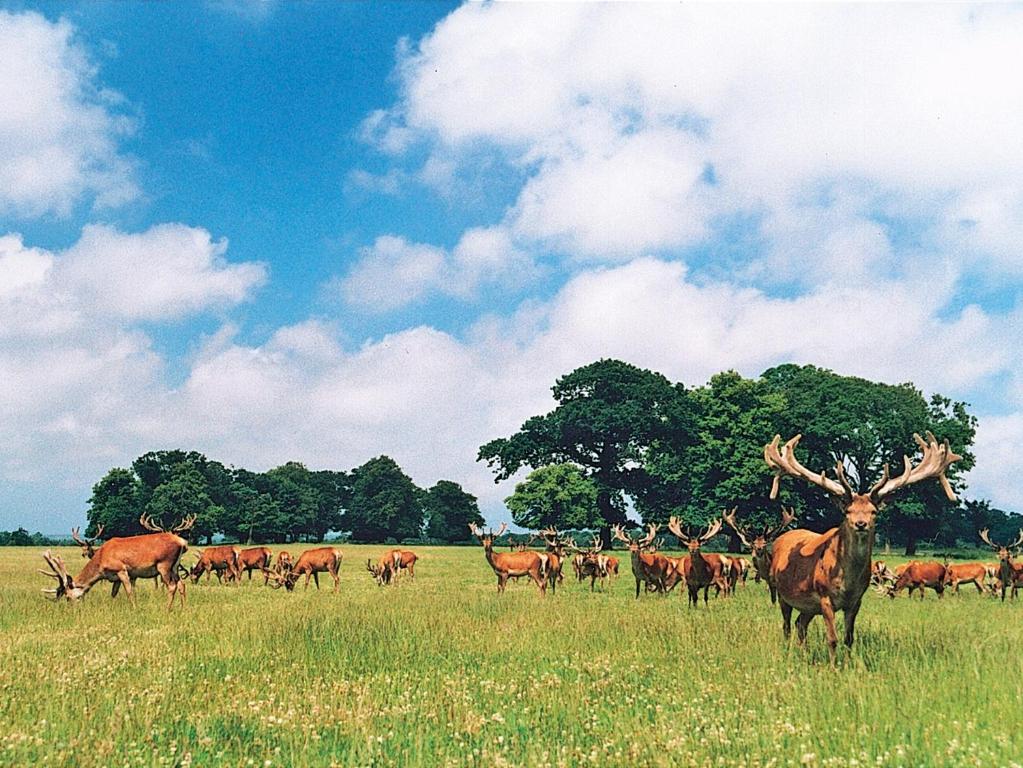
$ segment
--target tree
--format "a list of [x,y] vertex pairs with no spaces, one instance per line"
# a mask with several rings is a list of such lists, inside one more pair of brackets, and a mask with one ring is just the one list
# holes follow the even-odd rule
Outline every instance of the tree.
[[223,512],[223,508],[213,503],[206,491],[206,484],[202,475],[192,466],[186,463],[181,463],[172,466],[166,480],[153,491],[145,510],[157,523],[169,528],[186,517],[196,516],[196,520],[188,535],[197,538],[206,537],[207,543],[211,543],[213,535],[220,530],[220,516]]
[[[762,378],[768,388],[785,396],[786,408],[779,416],[779,432],[787,438],[801,432],[800,462],[817,472],[834,466],[836,461],[843,461],[852,484],[862,492],[881,476],[883,464],[888,463],[894,472],[901,472],[903,454],[912,457],[920,453],[912,435],[929,430],[942,439],[948,439],[954,451],[964,457],[947,472],[954,488],[961,483],[960,477],[975,464],[971,451],[977,420],[967,412],[966,405],[935,394],[929,402],[912,383],[889,385],[841,375],[811,366],[784,365],[766,371]],[[904,539],[907,555],[915,554],[916,545],[921,537],[933,535],[942,521],[949,518],[954,508],[935,483],[925,483],[908,489],[884,513],[880,524]],[[818,493],[807,484],[786,484],[785,495],[800,508],[804,520],[822,527],[835,522],[835,512],[823,504]]]
[[672,385],[664,376],[615,360],[601,360],[576,370],[558,380],[552,390],[558,406],[550,413],[528,419],[516,434],[489,442],[480,448],[478,458],[496,471],[496,481],[508,479],[523,467],[535,469],[552,464],[573,463],[595,484],[600,528],[605,547],[610,548],[610,525],[626,522],[627,499],[640,497],[651,483],[643,459],[654,444],[678,451],[692,439],[692,426],[688,400],[683,385]]
[[303,464],[296,462],[289,462],[281,466],[270,470],[265,475],[270,484],[270,493],[277,504],[284,522],[286,532],[292,541],[297,541],[303,534],[311,534],[316,528],[316,518],[319,502],[318,494],[312,483],[311,473]]
[[458,483],[446,480],[440,480],[432,487],[422,493],[421,502],[426,518],[426,536],[449,543],[467,541],[470,537],[468,529],[469,524],[481,526],[484,522],[475,496],[464,491]]
[[85,535],[95,535],[99,525],[103,525],[105,537],[136,535],[143,532],[137,521],[142,511],[140,500],[141,483],[132,470],[120,468],[113,468],[97,483],[93,487],[87,515],[89,524]]
[[423,525],[423,509],[420,502],[421,492],[391,457],[381,456],[370,460],[351,472],[347,505],[341,525],[351,532],[353,540],[363,542],[380,542],[390,538],[399,540],[420,537]]
[[583,529],[600,527],[602,520],[597,509],[597,487],[575,464],[564,463],[540,467],[529,474],[525,481],[517,484],[513,494],[504,500],[516,524],[529,529],[538,529],[550,526],[565,529]]

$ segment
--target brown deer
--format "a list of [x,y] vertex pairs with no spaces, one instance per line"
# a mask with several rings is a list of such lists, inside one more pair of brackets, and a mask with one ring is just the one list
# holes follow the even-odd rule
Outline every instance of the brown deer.
[[229,583],[233,581],[240,583],[240,549],[233,545],[210,546],[200,552],[196,552],[198,559],[189,574],[194,584],[198,582],[202,575],[206,574],[208,584],[211,574],[216,574],[218,582],[222,583],[222,577],[226,575]]
[[101,524],[98,528],[95,536],[82,538],[79,535],[80,528],[76,527],[72,528],[72,538],[82,549],[81,555],[83,558],[90,559],[94,556],[98,548],[95,545],[96,541],[101,538],[105,526]]
[[285,550],[278,551],[278,553],[276,560],[276,570],[283,572],[288,572],[294,567],[294,561],[290,553]]
[[822,615],[826,626],[830,660],[835,664],[837,648],[835,613],[840,610],[845,612],[845,646],[852,648],[855,620],[870,582],[876,515],[888,497],[898,490],[926,479],[937,478],[949,499],[956,499],[945,473],[950,465],[961,458],[952,452],[947,440],[941,446],[929,431],[926,440],[913,435],[921,451],[921,459],[915,467],[908,457],[904,457],[904,472],[892,478],[886,464],[880,480],[865,493],[856,493],[848,480],[841,460],[833,468],[837,479],[808,470],[797,461],[794,451],[802,435],[797,435],[779,448],[780,435],[764,447],[765,461],[774,474],[770,497],[777,498],[781,478],[785,475],[798,477],[825,490],[845,515],[840,525],[822,534],[803,529],[790,530],[775,541],[770,572],[777,589],[783,621],[783,635],[790,638],[792,610],[798,610],[797,635],[800,645],[804,645],[809,624],[816,615]]
[[994,550],[998,553],[999,561],[997,579],[999,583],[998,588],[1003,602],[1007,588],[1012,587],[1012,597],[1015,598],[1018,588],[1016,574],[1016,565],[1012,560],[1013,555],[1011,551],[1023,543],[1023,529],[1020,530],[1016,540],[1012,544],[1001,545],[992,541],[989,536],[989,529],[985,528],[979,532],[979,537]]
[[240,551],[238,556],[239,574],[243,571],[248,574],[250,582],[252,578],[252,571],[257,569],[263,573],[264,577],[264,587],[269,579],[269,569],[272,562],[272,552],[270,548],[263,546],[244,549]]
[[548,558],[547,569],[547,581],[552,593],[556,593],[556,588],[564,581],[562,571],[566,556],[566,548],[573,548],[572,544],[561,537],[557,529],[551,526],[539,532],[545,543]]
[[985,583],[987,572],[985,565],[981,563],[966,563],[962,564],[950,564],[946,565],[945,586],[953,589],[954,594],[958,595],[960,585],[966,583],[973,583],[977,589],[978,593],[983,594],[985,590]]
[[943,564],[936,562],[920,562],[914,561],[901,573],[887,591],[888,596],[894,599],[901,590],[908,587],[910,599],[914,590],[919,588],[920,600],[924,599],[925,588],[932,588],[938,594],[939,600],[943,595],[946,572],[946,568]]
[[719,519],[711,523],[703,534],[697,537],[691,537],[682,529],[681,521],[673,515],[669,521],[669,529],[689,551],[689,555],[683,559],[683,573],[689,596],[689,606],[697,607],[699,590],[703,589],[705,606],[707,604],[709,587],[713,585],[728,594],[728,586],[723,572],[724,562],[720,556],[711,554],[706,555],[700,552],[701,546],[719,533],[723,522]]
[[269,572],[272,588],[279,588],[283,585],[289,592],[293,591],[300,576],[305,575],[305,589],[308,589],[310,579],[314,580],[317,589],[319,589],[318,573],[329,573],[334,581],[333,593],[339,591],[340,569],[343,557],[341,550],[330,547],[321,547],[304,551],[291,568],[286,570],[278,562],[278,566]]
[[599,535],[593,535],[591,546],[588,550],[579,550],[574,544],[568,545],[577,553],[577,557],[581,557],[581,562],[579,568],[582,576],[581,580],[589,577],[591,582],[591,593],[595,588],[595,583],[599,580],[603,592],[610,570],[608,556],[601,554],[602,548],[602,543]]
[[547,585],[547,570],[549,559],[547,554],[528,550],[503,553],[493,552],[493,543],[495,538],[500,536],[507,528],[507,524],[503,523],[497,533],[484,531],[473,524],[469,524],[469,529],[484,548],[486,560],[492,568],[497,578],[497,589],[499,594],[504,593],[509,577],[526,576],[532,579],[539,589],[541,596],[545,596]]
[[747,530],[739,527],[735,519],[735,513],[737,508],[724,515],[724,520],[736,533],[743,545],[750,549],[756,581],[765,580],[769,588],[772,605],[776,603],[777,595],[776,589],[770,576],[771,547],[773,542],[796,517],[792,508],[783,506],[780,523],[774,527],[766,526],[760,533],[752,534]]
[[666,583],[673,571],[673,566],[663,554],[643,552],[644,549],[654,542],[658,529],[657,524],[648,524],[648,534],[644,537],[636,540],[626,533],[622,525],[612,526],[613,538],[624,542],[627,546],[630,553],[632,569],[636,584],[635,595],[639,599],[641,583],[645,585],[653,585],[654,590],[666,595]]
[[194,516],[184,520],[172,530],[130,537],[117,537],[107,540],[91,557],[77,576],[73,578],[68,574],[61,558],[47,551],[43,556],[51,571],[40,570],[41,573],[57,580],[58,587],[42,590],[56,601],[62,597],[74,601],[79,600],[99,581],[108,581],[115,585],[111,596],[116,596],[118,588],[122,585],[133,606],[135,602],[132,581],[137,578],[149,578],[159,574],[168,591],[168,611],[172,608],[175,595],[180,594],[181,605],[185,604],[185,582],[178,576],[177,568],[179,561],[188,548],[187,541],[177,534],[190,529],[196,520]]
[[408,570],[410,576],[414,581],[414,566],[419,557],[412,551],[394,549],[389,551],[381,556],[376,566],[367,558],[367,569],[374,577],[379,585],[395,583],[401,570]]

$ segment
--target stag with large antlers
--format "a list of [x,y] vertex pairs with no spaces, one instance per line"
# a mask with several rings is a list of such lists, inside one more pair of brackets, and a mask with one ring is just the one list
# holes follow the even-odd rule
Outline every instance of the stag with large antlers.
[[780,447],[780,435],[764,447],[765,462],[774,472],[770,498],[777,498],[780,480],[785,475],[798,477],[825,490],[845,515],[840,525],[822,534],[803,529],[790,530],[775,541],[770,572],[777,589],[783,620],[783,632],[786,639],[790,638],[792,610],[798,611],[797,636],[800,644],[804,645],[809,624],[816,615],[822,615],[825,622],[831,661],[836,662],[837,642],[835,615],[838,610],[845,613],[845,646],[852,647],[855,623],[863,596],[870,582],[876,515],[889,496],[901,489],[927,479],[937,478],[950,501],[956,498],[944,472],[961,457],[953,453],[947,441],[940,445],[929,431],[926,439],[913,435],[921,451],[921,460],[915,465],[905,456],[903,473],[892,478],[885,464],[881,479],[865,493],[856,492],[848,480],[843,463],[839,460],[834,468],[835,478],[808,470],[798,462],[794,452],[802,435],[797,435]]
[[73,601],[79,600],[99,581],[113,582],[112,596],[116,596],[118,590],[122,585],[131,602],[135,603],[133,585],[135,579],[159,576],[168,589],[168,609],[172,608],[175,595],[179,594],[182,605],[185,601],[185,584],[178,574],[177,567],[188,546],[187,541],[177,534],[190,529],[196,520],[194,516],[185,520],[172,530],[137,536],[111,538],[96,550],[79,574],[73,578],[69,575],[61,558],[47,551],[43,556],[51,571],[39,570],[43,574],[57,580],[57,588],[42,590],[56,600],[63,597]]
[[979,537],[994,550],[998,553],[999,560],[997,577],[999,584],[997,588],[1000,592],[1001,600],[1005,601],[1006,588],[1012,587],[1012,598],[1016,597],[1022,569],[1012,560],[1013,556],[1012,550],[1023,544],[1023,529],[1021,529],[1015,541],[1010,544],[1001,545],[992,541],[989,536],[989,529],[985,528],[979,532]]
[[613,538],[624,542],[627,546],[630,553],[632,569],[636,584],[635,595],[639,598],[641,585],[652,585],[656,591],[666,594],[666,583],[673,569],[667,558],[663,554],[643,552],[654,541],[658,530],[657,524],[649,524],[647,536],[640,538],[634,538],[626,533],[623,526],[617,525],[612,527]]
[[270,586],[276,589],[284,586],[289,592],[293,591],[300,576],[305,575],[305,589],[309,588],[310,578],[314,581],[317,589],[319,589],[318,573],[327,573],[333,578],[334,584],[333,593],[339,591],[340,571],[343,555],[341,550],[330,547],[321,547],[307,550],[301,554],[290,569],[286,569],[279,560],[276,568],[269,571],[270,581]]
[[753,534],[738,525],[735,518],[735,513],[737,508],[732,510],[723,516],[724,521],[735,531],[743,545],[751,550],[753,566],[758,580],[762,579],[767,582],[772,604],[776,603],[777,596],[776,589],[770,575],[771,547],[772,543],[795,518],[792,508],[782,507],[782,515],[779,524],[773,527],[766,525],[761,532]]
[[548,558],[547,569],[547,581],[552,593],[556,593],[556,589],[563,581],[562,569],[565,561],[566,549],[573,547],[572,543],[562,538],[556,528],[549,526],[539,532],[545,543]]
[[95,536],[82,538],[79,534],[80,528],[76,527],[72,528],[72,538],[82,549],[81,554],[83,558],[90,559],[93,557],[98,549],[95,542],[102,537],[105,525],[99,525]]
[[576,547],[573,543],[568,545],[576,554],[580,558],[578,566],[579,581],[589,577],[591,581],[591,593],[595,588],[595,584],[599,580],[603,592],[606,585],[606,581],[610,571],[610,559],[607,555],[601,554],[603,546],[599,535],[593,535],[590,548],[583,550]]
[[473,524],[469,524],[469,529],[484,548],[486,558],[497,578],[497,589],[499,594],[503,593],[509,577],[528,576],[537,586],[542,597],[546,593],[548,574],[547,570],[549,559],[547,554],[528,550],[515,552],[499,553],[493,551],[494,539],[500,536],[507,528],[507,524],[503,523],[496,533],[492,531],[487,532]]
[[683,573],[689,596],[689,606],[697,607],[699,590],[703,589],[705,606],[708,601],[708,592],[711,585],[728,593],[728,587],[723,570],[724,564],[720,556],[706,555],[699,551],[702,545],[717,536],[723,523],[720,519],[713,521],[702,535],[695,538],[682,529],[681,521],[673,515],[669,522],[669,529],[689,551],[689,555],[683,560]]

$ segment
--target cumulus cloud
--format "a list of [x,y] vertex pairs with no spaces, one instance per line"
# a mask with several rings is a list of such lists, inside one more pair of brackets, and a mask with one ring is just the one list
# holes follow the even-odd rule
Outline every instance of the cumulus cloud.
[[133,131],[133,121],[124,114],[122,97],[97,83],[96,70],[83,46],[76,40],[73,27],[66,21],[50,22],[38,13],[0,13],[0,209],[20,216],[67,215],[78,201],[91,198],[98,206],[116,206],[138,197],[131,159],[120,151],[119,141]]

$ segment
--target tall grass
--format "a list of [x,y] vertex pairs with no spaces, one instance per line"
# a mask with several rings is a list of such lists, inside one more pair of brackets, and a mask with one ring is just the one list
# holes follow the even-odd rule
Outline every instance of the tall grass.
[[[37,590],[48,581],[34,572],[43,562],[37,550],[0,549],[0,765],[160,766],[254,765],[479,766],[663,765],[1006,766],[1022,763],[1023,601],[1000,603],[966,588],[959,598],[893,601],[868,593],[857,625],[857,645],[836,670],[829,668],[820,620],[813,624],[806,652],[782,645],[779,614],[763,586],[749,582],[734,598],[689,610],[680,588],[668,598],[645,596],[636,601],[626,558],[622,577],[606,593],[592,592],[568,578],[557,594],[543,599],[524,581],[499,598],[481,549],[421,548],[415,583],[404,577],[398,587],[377,587],[362,565],[383,548],[347,546],[340,594],[325,588],[289,593],[263,587],[261,578],[238,586],[189,585],[187,608],[167,613],[164,594],[139,581],[137,609],[99,585],[78,605],[48,604]],[[76,550],[63,551],[74,571],[82,561]]]

